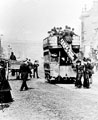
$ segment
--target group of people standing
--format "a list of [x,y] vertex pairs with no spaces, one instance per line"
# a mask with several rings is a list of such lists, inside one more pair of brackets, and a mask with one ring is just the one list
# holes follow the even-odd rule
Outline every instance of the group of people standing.
[[39,65],[37,60],[34,61],[34,64],[31,64],[33,63],[29,60],[25,60],[23,63],[23,64],[20,65],[20,69],[19,72],[21,76],[22,82],[23,80],[20,90],[21,92],[23,89],[28,90],[28,86],[27,86],[26,82],[28,78],[28,74],[30,77],[31,79],[32,77],[32,71],[31,71],[33,68],[33,78],[35,78],[35,74],[37,78],[39,78],[38,73],[38,67]]
[[[6,76],[6,72],[8,61],[0,59],[0,103],[6,103],[13,102],[13,99],[11,93],[11,87]],[[28,90],[28,87],[26,82],[28,78],[28,76],[32,77],[32,73],[31,71],[33,68],[33,76],[35,79],[35,74],[37,78],[39,78],[38,73],[38,67],[39,65],[37,60],[36,59],[33,65],[32,62],[30,60],[26,60],[24,61],[23,62],[20,66],[20,69],[19,70],[22,82],[20,89],[20,91],[24,90]]]
[[[36,61],[35,59],[34,64],[32,63],[30,59],[26,58],[26,60],[24,60],[20,66],[20,68],[18,72],[19,72],[19,74],[17,78],[21,79],[23,81],[20,89],[22,91],[24,87],[26,91],[28,88],[26,82],[29,76],[31,79],[33,77],[34,79],[36,75],[37,78],[39,78],[38,73],[38,68],[39,64],[37,59]],[[11,52],[10,60],[16,60],[16,55],[15,57],[14,52]],[[12,70],[11,73],[12,71],[12,76],[15,76],[15,71],[13,68]],[[33,68],[33,72],[32,74],[32,70]]]
[[[77,88],[81,88],[83,86],[85,88],[89,88],[91,83],[92,83],[92,74],[94,73],[93,69],[94,67],[91,62],[91,59],[87,58],[87,59],[82,60],[84,61],[79,60],[77,61],[76,70],[76,78],[75,85]],[[82,80],[82,76],[83,78],[83,83]]]

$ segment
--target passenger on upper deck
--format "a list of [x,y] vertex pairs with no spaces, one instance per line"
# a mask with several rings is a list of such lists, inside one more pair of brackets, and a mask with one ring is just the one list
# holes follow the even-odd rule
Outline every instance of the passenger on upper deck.
[[71,28],[66,25],[65,27],[65,31],[64,29],[62,37],[65,41],[67,41],[68,44],[71,44],[73,39],[73,35],[78,36],[78,35],[74,33],[74,29],[73,27],[71,31]]
[[71,28],[67,26],[65,26],[65,29],[63,33],[63,39],[69,44],[73,43],[72,42],[72,38],[70,34],[71,32]]
[[70,32],[70,36],[73,37],[73,35],[78,36],[78,35],[74,33],[74,28],[72,28],[72,30]]

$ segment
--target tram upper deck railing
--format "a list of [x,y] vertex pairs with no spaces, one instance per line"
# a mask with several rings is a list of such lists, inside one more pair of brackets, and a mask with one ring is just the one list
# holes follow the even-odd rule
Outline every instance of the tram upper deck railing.
[[52,37],[48,37],[43,40],[43,49],[48,48],[58,48],[58,40],[57,36],[50,36]]
[[[61,44],[60,46],[58,38],[57,36],[50,36],[46,38],[43,40],[43,47],[44,51],[45,49],[54,48],[61,48]],[[80,37],[78,36],[74,36],[73,39],[72,45],[75,49],[76,48],[80,46]]]

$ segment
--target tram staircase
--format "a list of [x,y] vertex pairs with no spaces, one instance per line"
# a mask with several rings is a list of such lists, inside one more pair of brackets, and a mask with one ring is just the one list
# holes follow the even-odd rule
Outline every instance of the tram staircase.
[[77,56],[76,55],[73,51],[69,44],[63,39],[61,39],[60,38],[59,43],[67,54],[70,58],[72,61],[73,62],[75,62],[77,60]]

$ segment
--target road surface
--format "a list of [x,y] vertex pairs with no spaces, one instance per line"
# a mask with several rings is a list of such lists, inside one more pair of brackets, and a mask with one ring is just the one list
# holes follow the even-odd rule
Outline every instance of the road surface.
[[90,89],[86,89],[80,88],[82,89],[76,89],[72,83],[72,85],[68,84],[64,85],[64,84],[57,85],[49,84],[45,82],[44,78],[36,79],[37,78],[33,79],[33,77],[31,80],[27,81],[27,83],[30,89],[26,91],[19,91],[21,84],[21,80],[10,80],[9,82],[11,86],[12,90],[11,92],[14,99],[14,102],[8,104],[9,106],[5,105],[3,110],[0,110],[0,120],[98,120],[98,91],[97,72],[94,76],[94,79],[93,84]]

